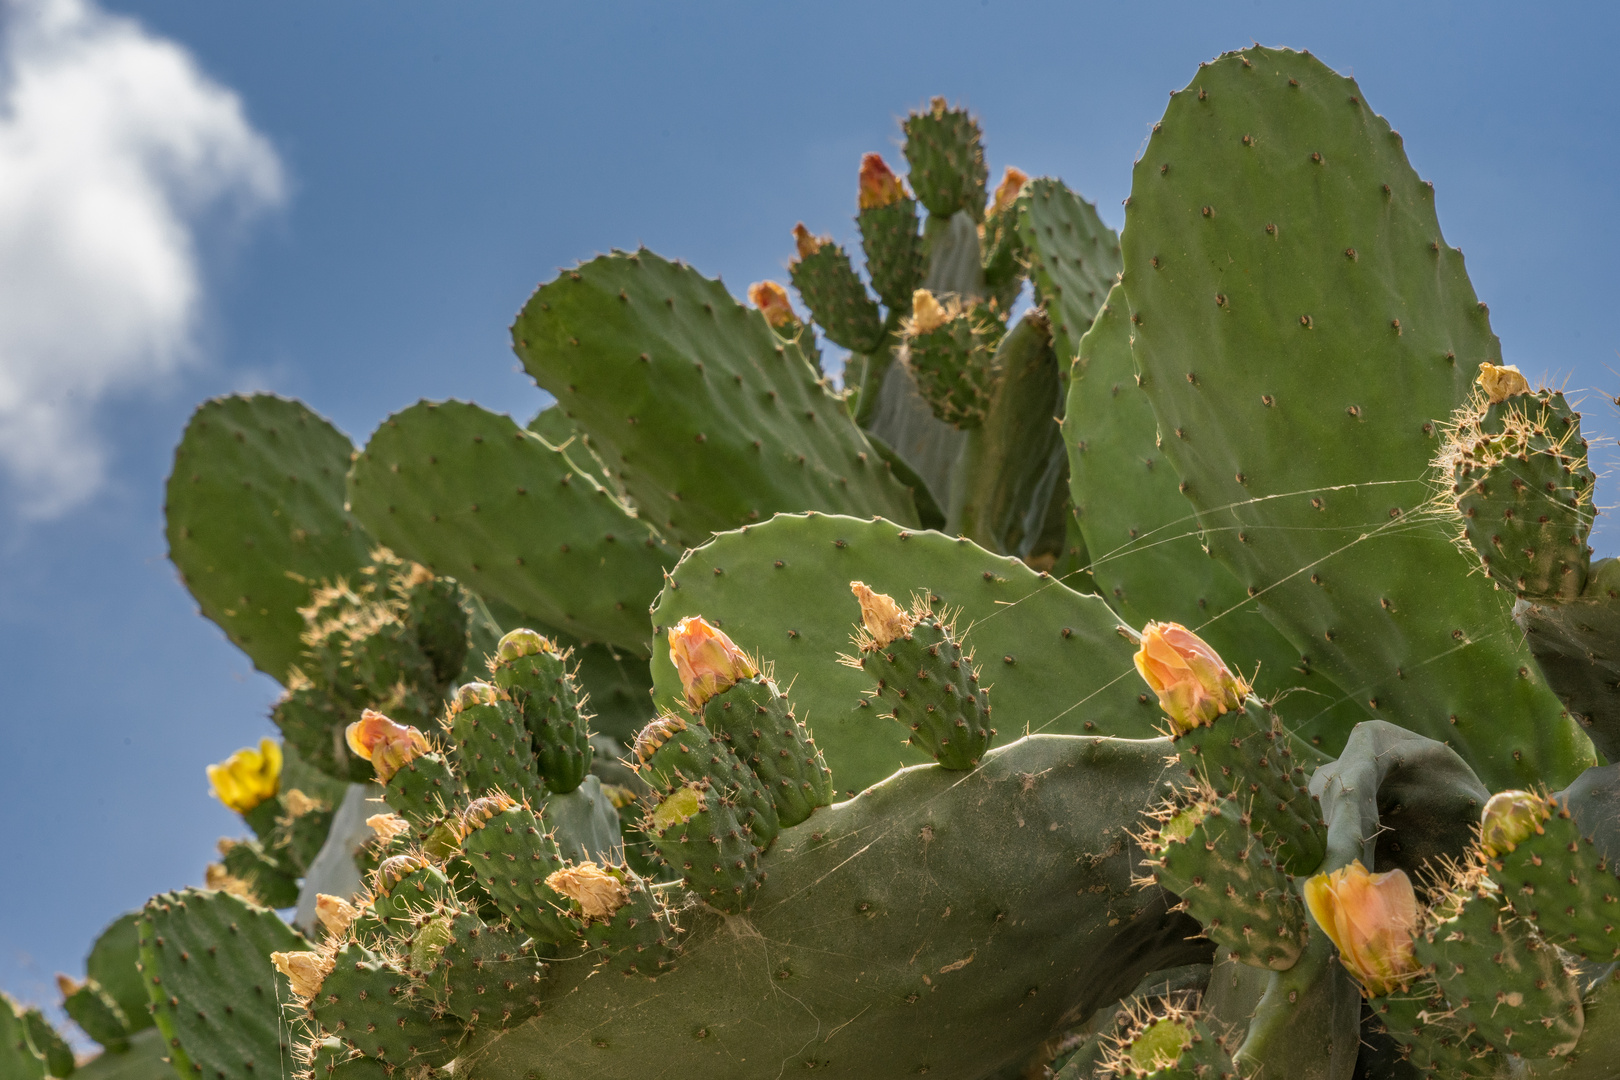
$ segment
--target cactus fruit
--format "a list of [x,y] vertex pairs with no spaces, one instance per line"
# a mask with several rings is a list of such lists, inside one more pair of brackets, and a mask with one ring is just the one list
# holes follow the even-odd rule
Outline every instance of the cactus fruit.
[[472,682],[459,687],[447,711],[444,724],[446,735],[451,742],[450,756],[469,794],[497,788],[519,799],[541,799],[545,791],[536,769],[536,754],[524,716],[507,694],[486,683]]
[[768,675],[757,674],[740,680],[703,703],[701,716],[705,724],[727,744],[739,760],[752,771],[771,798],[779,824],[785,829],[806,820],[817,807],[829,805],[833,799],[832,774],[803,721],[798,719],[787,697]]
[[943,97],[934,97],[926,111],[911,113],[903,123],[905,137],[904,152],[910,167],[910,181],[919,201],[933,218],[948,218],[959,211],[967,211],[976,221],[984,218],[988,175],[983,156],[979,124],[963,109],[950,109]]
[[573,940],[577,927],[568,912],[568,900],[546,884],[548,877],[563,865],[556,843],[533,810],[500,793],[483,795],[469,803],[462,816],[465,837],[461,847],[478,880],[505,917],[538,939],[555,945]]
[[520,710],[537,759],[536,766],[548,789],[557,794],[566,794],[580,786],[591,764],[593,752],[590,742],[590,715],[584,711],[586,700],[570,667],[571,651],[559,650],[555,643],[531,630],[517,629],[502,638],[489,668],[497,686],[509,694]]
[[789,267],[793,283],[816,322],[834,343],[857,353],[872,352],[881,343],[884,327],[878,308],[854,270],[848,254],[830,238],[813,236],[801,222],[793,229],[798,257]]
[[1005,332],[1005,326],[990,308],[982,304],[966,304],[951,296],[942,305],[928,289],[918,289],[913,296],[910,316],[902,325],[904,344],[901,356],[937,419],[964,430],[981,425],[988,413],[997,376],[996,349]]
[[878,153],[867,153],[861,161],[859,177],[859,212],[857,220],[867,267],[873,289],[892,315],[904,316],[909,310],[913,293],[920,283],[922,271],[922,251],[918,228],[917,203],[908,193],[903,180],[896,176]]

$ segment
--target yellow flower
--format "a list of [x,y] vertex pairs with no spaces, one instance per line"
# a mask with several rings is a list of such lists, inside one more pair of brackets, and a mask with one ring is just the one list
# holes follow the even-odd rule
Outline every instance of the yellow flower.
[[992,202],[991,213],[996,214],[1004,212],[1014,203],[1028,179],[1028,174],[1012,166],[1008,166],[1001,182],[995,190]]
[[1251,689],[1244,680],[1230,671],[1217,653],[1199,637],[1179,624],[1151,622],[1144,628],[1140,647],[1134,659],[1139,673],[1158,696],[1161,707],[1171,720],[1174,731],[1178,735],[1213,722],[1216,717],[1240,706]]
[[913,294],[912,314],[906,326],[907,332],[912,336],[918,336],[935,330],[949,322],[955,313],[940,304],[932,292],[926,289],[916,289]]
[[629,892],[620,875],[593,862],[585,862],[555,871],[545,879],[547,886],[579,905],[581,915],[587,920],[609,920],[629,899]]
[[699,616],[690,616],[683,619],[669,633],[670,656],[680,676],[688,703],[694,710],[735,683],[758,674],[758,668],[724,633]]
[[890,168],[879,153],[866,153],[862,158],[859,175],[859,190],[858,201],[860,210],[876,209],[888,206],[908,196],[904,183]]
[[247,813],[277,794],[282,763],[282,752],[279,744],[265,737],[257,750],[246,748],[237,751],[222,763],[208,766],[207,773],[214,795],[227,806],[239,813]]
[[295,952],[273,952],[270,957],[274,966],[289,979],[293,993],[306,1001],[315,997],[335,965],[331,957],[312,951]]
[[776,329],[792,328],[799,325],[800,321],[793,309],[786,289],[777,282],[767,280],[749,285],[748,298],[761,312],[770,326]]
[[1508,365],[1496,365],[1486,362],[1480,362],[1477,381],[1486,394],[1491,403],[1499,403],[1513,396],[1530,392],[1530,387],[1526,379],[1516,366]]
[[864,628],[871,637],[873,646],[880,648],[909,633],[917,620],[904,612],[890,596],[875,592],[861,581],[851,581],[850,587],[860,606]]
[[431,748],[424,734],[413,727],[398,724],[380,712],[368,709],[363,711],[361,720],[351,723],[346,729],[346,737],[349,748],[358,756],[372,763],[379,781],[384,784],[404,765],[429,752]]
[[1413,942],[1420,920],[1418,903],[1409,878],[1399,870],[1373,875],[1357,860],[1345,868],[1308,879],[1303,894],[1313,918],[1339,949],[1341,962],[1362,985],[1368,996],[1380,996],[1404,985],[1421,970],[1414,956]]

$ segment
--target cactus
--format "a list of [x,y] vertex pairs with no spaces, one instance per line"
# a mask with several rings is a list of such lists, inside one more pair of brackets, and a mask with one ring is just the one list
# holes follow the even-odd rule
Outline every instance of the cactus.
[[[284,738],[232,756],[210,775],[247,827],[202,889],[165,893],[102,936],[81,979],[63,977],[64,1008],[106,1048],[86,1078],[163,1054],[180,1075],[333,1077],[756,1076],[801,1066],[846,1075],[1268,1078],[1609,1076],[1615,1051],[1620,775],[1592,763],[1620,749],[1620,569],[1587,551],[1596,488],[1571,404],[1504,365],[1484,311],[1395,135],[1355,87],[1307,54],[1255,47],[1203,64],[1146,143],[1119,239],[1061,182],[1012,170],[991,196],[978,121],[938,99],[904,121],[907,178],[867,154],[855,189],[865,277],[845,249],[800,227],[793,275],[808,321],[778,283],[755,282],[745,309],[717,282],[646,251],[601,256],[540,287],[512,329],[525,368],[559,400],[526,427],[463,403],[419,404],[384,423],[361,453],[299,405],[259,396],[209,403],[189,427],[169,489],[171,552],[203,610],[288,688],[275,713]],[[7,1005],[0,1013],[6,1074],[44,1078],[69,1068],[41,1015]],[[357,854],[336,826],[369,791],[385,801]],[[852,349],[847,391],[819,377],[816,334]],[[359,889],[322,890],[317,865],[352,857]],[[304,937],[249,897],[314,912]],[[1027,275],[1037,307],[1007,317]]]

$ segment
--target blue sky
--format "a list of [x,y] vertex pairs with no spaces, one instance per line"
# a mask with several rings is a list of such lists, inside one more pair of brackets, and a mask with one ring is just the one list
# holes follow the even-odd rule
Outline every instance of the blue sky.
[[[326,3],[0,3],[0,467],[0,667],[7,693],[0,720],[0,989],[53,1002],[52,973],[75,972],[100,926],[160,889],[199,882],[216,837],[236,832],[234,817],[210,798],[202,766],[271,731],[265,712],[277,690],[200,617],[165,559],[160,504],[174,442],[196,401],[240,388],[298,395],[361,442],[386,415],[421,398],[463,397],[526,418],[544,402],[507,348],[506,325],[537,282],[597,251],[643,243],[742,288],[761,277],[783,278],[795,220],[852,240],[856,165],[864,150],[895,151],[900,115],[939,93],[980,113],[994,176],[1007,164],[1064,178],[1118,227],[1133,160],[1171,90],[1187,84],[1200,61],[1251,42],[1307,48],[1360,81],[1366,100],[1395,124],[1419,173],[1434,181],[1446,238],[1461,247],[1511,363],[1586,390],[1588,432],[1612,437],[1620,427],[1606,395],[1620,391],[1620,102],[1611,85],[1620,21],[1611,5],[1159,3],[704,4]],[[105,55],[122,56],[130,84],[109,87]],[[29,193],[6,181],[22,161],[40,181]],[[1612,552],[1620,533],[1600,525],[1599,554]],[[125,207],[106,224],[83,210]],[[85,113],[86,87],[109,104]]]

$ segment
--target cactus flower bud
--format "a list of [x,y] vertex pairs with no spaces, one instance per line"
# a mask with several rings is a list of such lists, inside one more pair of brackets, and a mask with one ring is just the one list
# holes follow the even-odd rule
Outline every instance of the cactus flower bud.
[[1483,361],[1479,366],[1478,383],[1485,392],[1491,403],[1499,403],[1513,396],[1530,392],[1530,385],[1516,366],[1508,365],[1494,365]]
[[687,724],[681,717],[671,714],[665,714],[648,723],[636,736],[633,747],[633,753],[637,761],[643,764],[648,762],[656,751],[674,735],[687,730]]
[[301,952],[273,952],[270,957],[276,969],[288,978],[293,992],[306,1001],[312,999],[318,994],[325,979],[335,966],[332,958],[316,952],[305,951]]
[[778,283],[768,280],[751,284],[748,290],[748,298],[761,312],[769,325],[775,329],[790,329],[801,324],[792,307],[786,289]]
[[341,897],[322,893],[316,896],[316,917],[331,936],[342,937],[354,920],[360,915],[360,910]]
[[896,175],[878,153],[865,153],[860,164],[858,205],[861,211],[883,208],[909,196],[903,180]]
[[451,704],[452,714],[474,705],[491,705],[500,700],[502,695],[496,687],[482,682],[470,682],[458,687]]
[[86,983],[74,979],[66,974],[58,973],[55,978],[59,991],[64,998],[70,997],[81,989]]
[[798,255],[801,259],[811,257],[818,253],[824,245],[832,242],[829,237],[818,237],[814,235],[800,222],[795,225],[793,232]]
[[518,802],[503,794],[499,792],[473,800],[462,813],[463,832],[468,833],[481,828],[497,815],[517,806]]
[[262,739],[258,750],[244,748],[234,753],[224,762],[206,767],[207,775],[215,796],[234,811],[245,814],[277,794],[282,763],[281,747],[273,739]]
[[581,915],[587,920],[609,920],[629,899],[629,892],[620,876],[591,862],[585,862],[575,866],[565,867],[550,874],[545,880],[546,885],[579,905]]
[[1508,854],[1531,835],[1543,832],[1542,823],[1551,816],[1551,808],[1546,800],[1530,792],[1519,790],[1511,790],[1495,794],[1488,801],[1482,811],[1480,845],[1486,855],[1495,858]]
[[1304,898],[1313,918],[1339,949],[1341,962],[1362,985],[1368,996],[1382,996],[1407,983],[1421,969],[1414,956],[1413,939],[1419,927],[1419,906],[1409,878],[1401,869],[1379,874],[1369,873],[1358,860],[1343,869],[1314,876],[1304,885]]
[[684,618],[669,633],[670,656],[677,669],[689,704],[694,710],[735,683],[758,674],[758,668],[731,640],[726,634],[697,615]]
[[664,830],[677,823],[685,822],[706,808],[705,787],[688,783],[657,804],[649,819],[654,830]]
[[1016,200],[1024,185],[1029,179],[1028,175],[1016,167],[1008,166],[1000,183],[995,190],[992,201],[991,214],[999,214],[1008,209]]
[[397,883],[412,873],[429,865],[426,859],[411,853],[388,857],[378,865],[376,872],[376,880],[379,891],[387,895]]
[[860,605],[863,625],[872,640],[873,647],[880,648],[909,633],[916,624],[916,619],[902,610],[890,596],[875,592],[861,581],[851,581],[850,588]]
[[386,784],[395,772],[409,762],[429,752],[431,748],[422,732],[412,727],[398,724],[378,711],[366,709],[359,720],[347,726],[346,735],[348,746],[358,756],[372,763],[379,781]]
[[912,311],[907,327],[907,332],[914,336],[925,334],[937,329],[951,320],[951,314],[938,301],[929,289],[918,289],[913,292]]
[[497,658],[502,661],[508,661],[543,652],[554,653],[558,651],[554,643],[534,630],[519,628],[509,632],[502,637],[497,646]]
[[1216,717],[1240,706],[1251,689],[1246,682],[1228,668],[1217,653],[1199,637],[1179,624],[1151,622],[1144,628],[1140,647],[1134,658],[1137,670],[1158,696],[1161,707],[1168,716],[1177,735],[1212,723]]

